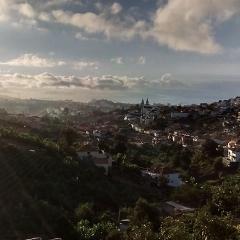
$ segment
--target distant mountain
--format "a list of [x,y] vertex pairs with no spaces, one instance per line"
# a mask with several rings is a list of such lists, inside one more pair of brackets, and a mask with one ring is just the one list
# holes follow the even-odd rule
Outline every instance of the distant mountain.
[[88,104],[89,106],[94,107],[100,108],[100,110],[104,110],[108,111],[109,110],[120,109],[124,108],[125,109],[130,107],[132,105],[130,104],[124,103],[114,102],[110,100],[104,99],[95,99],[91,100]]

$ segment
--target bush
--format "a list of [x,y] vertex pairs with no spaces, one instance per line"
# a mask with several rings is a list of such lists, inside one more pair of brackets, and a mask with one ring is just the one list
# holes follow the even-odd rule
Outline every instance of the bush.
[[93,208],[93,204],[89,203],[84,203],[86,204],[82,204],[75,210],[75,214],[76,214],[78,220],[87,220],[91,222],[92,222],[95,214],[94,213]]

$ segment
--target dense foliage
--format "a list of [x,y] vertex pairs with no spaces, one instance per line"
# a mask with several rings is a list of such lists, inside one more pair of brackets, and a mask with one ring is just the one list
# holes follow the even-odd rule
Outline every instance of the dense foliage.
[[[219,163],[218,152],[212,151],[215,145],[210,148],[203,145],[203,149],[194,152],[183,148],[177,145],[162,145],[157,148],[147,145],[139,147],[127,143],[126,136],[116,135],[110,149],[114,155],[116,163],[111,176],[105,176],[102,169],[97,168],[90,163],[79,160],[73,146],[77,134],[71,129],[64,130],[60,141],[43,138],[36,134],[19,132],[12,128],[1,128],[0,133],[0,202],[1,206],[0,215],[0,233],[1,239],[22,239],[37,236],[49,238],[54,237],[60,237],[64,239],[89,240],[167,240],[188,239],[199,240],[203,239],[214,240],[239,240],[240,196],[240,173],[225,178],[219,173],[223,171],[223,166]],[[175,190],[166,188],[163,195],[163,190],[149,185],[146,180],[141,177],[141,168],[149,167],[156,168],[164,166],[177,169],[183,174],[189,183]],[[167,216],[162,204],[168,198],[196,208],[194,213],[175,217]],[[126,218],[131,221],[127,232],[118,231],[120,218]],[[214,177],[215,183],[202,181]]]

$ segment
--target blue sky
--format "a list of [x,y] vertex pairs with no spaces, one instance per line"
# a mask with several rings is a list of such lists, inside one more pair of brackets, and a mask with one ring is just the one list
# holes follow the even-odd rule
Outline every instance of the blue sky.
[[[0,93],[20,97],[31,97],[53,99],[72,99],[86,102],[92,98],[108,98],[121,101],[136,101],[143,96],[148,96],[156,101],[185,102],[197,102],[203,100],[210,95],[209,100],[214,100],[218,98],[236,96],[236,87],[239,83],[240,49],[240,0],[214,0],[210,1],[196,0],[120,0],[116,1],[74,0],[0,0]],[[223,85],[227,86],[232,85],[235,91],[229,90],[224,95],[218,94]],[[213,85],[211,94],[205,89]]]

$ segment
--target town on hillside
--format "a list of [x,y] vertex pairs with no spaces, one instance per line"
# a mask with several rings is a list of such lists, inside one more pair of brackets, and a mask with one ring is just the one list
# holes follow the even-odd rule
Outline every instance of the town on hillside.
[[[174,239],[166,236],[176,230],[181,238],[181,226],[188,228],[191,221],[201,228],[204,221],[211,221],[227,235],[238,236],[240,213],[240,175],[239,171],[240,161],[240,97],[230,99],[216,102],[187,105],[153,104],[150,99],[141,99],[138,104],[128,104],[116,103],[106,100],[97,100],[87,103],[80,103],[69,101],[49,102],[38,100],[8,100],[0,102],[1,109],[0,114],[0,162],[3,176],[1,184],[3,199],[9,211],[19,217],[25,214],[26,218],[20,223],[12,220],[22,239],[65,239],[70,236],[74,239],[132,239],[133,234],[148,233],[148,237],[143,239]],[[7,237],[13,237],[17,234],[0,227],[0,236],[2,232]],[[32,209],[26,208],[33,198],[38,199]],[[7,199],[14,197],[18,202],[15,207]],[[35,214],[38,207],[44,213],[42,218]],[[30,229],[27,218],[34,215]],[[192,232],[185,230],[184,234],[191,237]],[[45,224],[45,216],[47,221],[53,232]],[[92,238],[85,237],[91,233],[96,237]],[[207,236],[213,236],[209,227]],[[27,197],[21,192],[27,190]],[[41,231],[36,231],[39,224]],[[221,239],[209,237],[204,239]],[[52,224],[56,219],[57,225]],[[238,239],[233,237],[224,239]],[[17,192],[12,193],[11,189]]]

